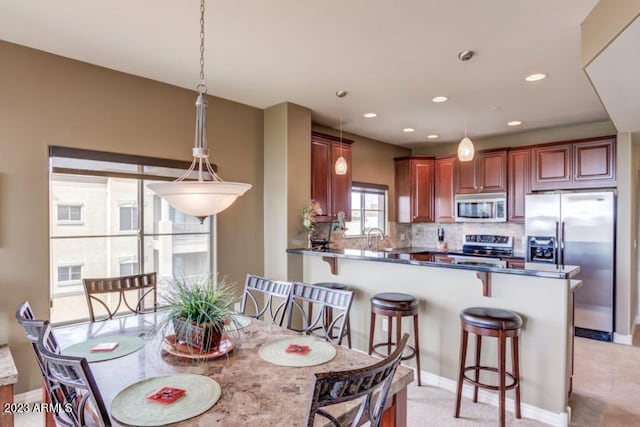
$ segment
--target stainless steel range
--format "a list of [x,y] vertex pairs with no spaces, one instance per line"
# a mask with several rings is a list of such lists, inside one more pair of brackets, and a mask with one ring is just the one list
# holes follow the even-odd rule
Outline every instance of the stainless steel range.
[[482,265],[486,265],[504,268],[506,265],[506,261],[501,260],[501,256],[513,256],[513,238],[510,236],[469,234],[463,236],[463,241],[462,254],[450,254],[449,256],[453,259],[455,264]]

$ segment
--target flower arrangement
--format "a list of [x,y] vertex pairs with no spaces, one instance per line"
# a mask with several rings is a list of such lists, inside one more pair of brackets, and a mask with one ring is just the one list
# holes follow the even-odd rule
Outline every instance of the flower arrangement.
[[321,214],[320,206],[315,200],[311,200],[308,207],[304,208],[300,211],[300,215],[302,219],[302,225],[305,232],[310,233],[315,230],[316,220],[316,215]]

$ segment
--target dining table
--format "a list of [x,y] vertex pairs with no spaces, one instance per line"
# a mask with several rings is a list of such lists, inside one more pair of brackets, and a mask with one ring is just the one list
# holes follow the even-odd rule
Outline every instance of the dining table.
[[[234,349],[214,358],[198,359],[175,353],[167,345],[164,328],[166,314],[160,311],[151,313],[116,318],[100,322],[77,324],[55,327],[53,331],[64,353],[66,347],[88,340],[127,335],[141,338],[145,343],[140,349],[124,356],[89,364],[108,411],[112,416],[112,402],[122,390],[145,379],[176,374],[194,374],[208,377],[220,384],[221,392],[219,400],[211,407],[201,414],[171,425],[182,426],[306,426],[314,373],[362,368],[381,361],[362,352],[334,344],[335,356],[326,363],[304,367],[279,366],[262,359],[259,353],[262,347],[283,339],[300,337],[299,333],[276,325],[269,321],[252,319],[246,327],[227,333]],[[413,381],[414,371],[406,367],[399,366],[392,381],[381,425],[403,427],[407,425],[407,386]],[[330,406],[325,408],[344,425],[349,425],[356,418],[360,400]],[[316,416],[314,426],[333,425],[322,416]],[[122,423],[112,417],[112,425],[132,425]],[[47,417],[47,426],[53,421]]]

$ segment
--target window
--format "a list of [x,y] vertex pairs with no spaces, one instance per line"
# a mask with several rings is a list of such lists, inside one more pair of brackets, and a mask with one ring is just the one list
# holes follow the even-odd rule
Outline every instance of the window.
[[386,235],[387,213],[387,205],[388,187],[384,185],[354,182],[352,186],[351,201],[351,221],[346,223],[346,236],[364,236],[372,228],[380,228]]
[[129,276],[133,275],[138,274],[138,263],[134,261],[129,261],[127,262],[120,262],[119,275],[120,276]]
[[58,266],[57,271],[57,281],[60,286],[66,286],[79,284],[81,282],[82,274],[82,264],[77,264],[75,265],[70,265]]
[[120,221],[120,231],[138,231],[138,210],[137,206],[120,206],[120,211],[119,215]]
[[60,204],[57,207],[57,220],[59,224],[78,224],[82,222],[82,205]]
[[[214,246],[214,222],[207,218],[202,225],[198,219],[178,213],[165,201],[147,189],[146,184],[153,181],[172,180],[180,176],[188,168],[189,163],[150,158],[57,147],[50,147],[50,263],[51,267],[50,288],[52,307],[50,318],[53,323],[73,322],[88,319],[88,310],[81,282],[82,277],[103,278],[154,272],[158,274],[158,293],[160,302],[173,279],[188,276],[196,277],[212,273],[215,265],[212,250]],[[59,219],[77,221],[79,213],[84,222],[82,227],[70,227]],[[73,207],[69,209],[57,209],[62,206]]]

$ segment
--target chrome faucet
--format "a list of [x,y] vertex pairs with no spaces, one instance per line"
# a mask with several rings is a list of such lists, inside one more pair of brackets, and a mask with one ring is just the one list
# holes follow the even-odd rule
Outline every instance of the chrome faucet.
[[[370,250],[372,246],[371,235],[373,232],[377,232],[377,233],[380,237],[381,242],[384,238],[384,233],[382,229],[375,227],[371,227],[367,233],[367,249]],[[375,250],[378,250],[378,243],[377,245],[378,240],[376,238],[376,245]]]

